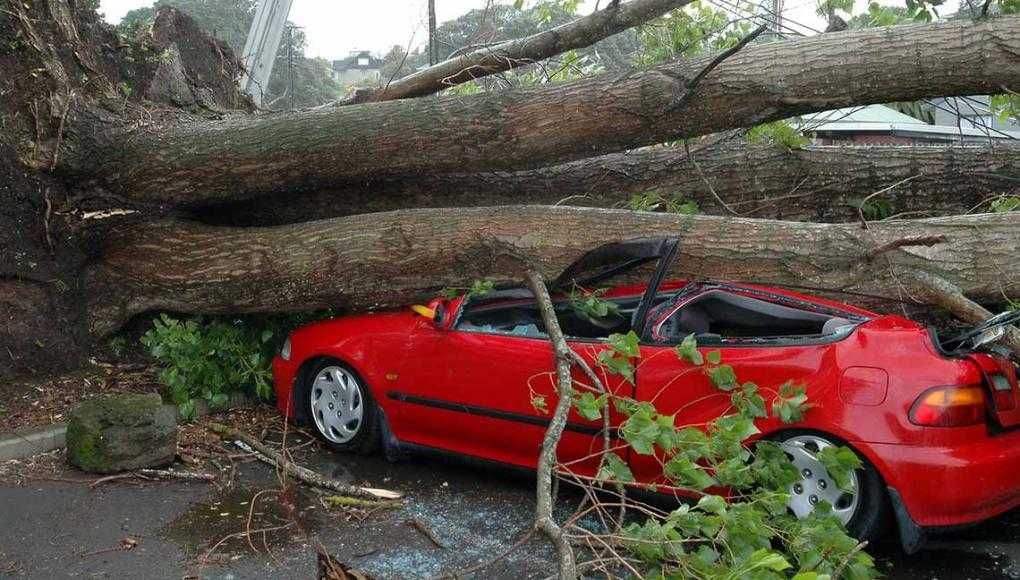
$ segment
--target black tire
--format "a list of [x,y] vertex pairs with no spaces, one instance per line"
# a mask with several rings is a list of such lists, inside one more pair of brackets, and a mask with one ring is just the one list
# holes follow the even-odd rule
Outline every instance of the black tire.
[[[301,374],[296,395],[297,399],[296,404],[301,405],[305,421],[325,444],[336,451],[366,455],[376,452],[380,445],[382,437],[377,405],[372,395],[370,388],[363,378],[349,365],[337,359],[331,358],[321,358],[310,364]],[[362,416],[355,433],[349,440],[339,442],[326,435],[320,426],[320,422],[315,420],[311,397],[313,384],[320,372],[330,367],[339,367],[356,380],[362,408]]]
[[[857,471],[858,484],[857,505],[852,516],[845,526],[848,534],[862,541],[874,542],[886,534],[890,529],[889,502],[885,484],[880,474],[863,455],[854,450],[863,463],[863,467]],[[773,441],[780,444],[800,436],[809,436],[821,439],[833,445],[854,449],[840,438],[824,433],[805,430],[790,430],[768,437]]]

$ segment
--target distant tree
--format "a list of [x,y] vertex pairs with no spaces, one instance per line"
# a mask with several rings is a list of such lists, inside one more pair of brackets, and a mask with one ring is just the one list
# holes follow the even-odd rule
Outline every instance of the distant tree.
[[401,78],[409,74],[418,68],[427,64],[427,54],[421,50],[417,50],[407,53],[405,47],[398,45],[394,45],[386,54],[383,58],[383,63],[381,67],[381,84],[384,84],[391,79]]
[[899,24],[909,23],[914,19],[906,8],[898,6],[885,6],[875,2],[871,2],[868,6],[868,10],[852,17],[848,22],[849,28],[854,29],[858,29],[878,27],[893,26]]
[[[145,30],[152,23],[156,8],[163,6],[175,7],[191,16],[203,30],[228,44],[237,55],[241,56],[256,7],[255,0],[157,0],[153,7],[138,8],[127,13],[118,26],[122,34],[133,35]],[[324,103],[337,98],[341,93],[341,87],[330,77],[330,65],[325,59],[305,57],[307,40],[303,31],[295,28],[291,37],[291,46],[293,53],[294,98],[293,103],[295,107],[312,106]],[[290,106],[291,100],[288,93],[291,73],[288,67],[288,37],[286,33],[277,55],[264,102],[275,103],[277,108]]]
[[128,12],[117,27],[123,32],[133,33],[151,25],[156,8],[163,6],[172,6],[178,8],[193,18],[204,31],[227,43],[236,54],[241,55],[249,28],[254,17],[256,4],[254,0],[156,0],[153,6],[135,9]]

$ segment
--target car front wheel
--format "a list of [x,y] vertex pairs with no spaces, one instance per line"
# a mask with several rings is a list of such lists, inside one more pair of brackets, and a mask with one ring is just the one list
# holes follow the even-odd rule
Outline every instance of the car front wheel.
[[827,502],[832,508],[832,514],[843,523],[849,534],[861,540],[875,540],[883,533],[886,520],[886,499],[881,478],[872,466],[864,460],[864,467],[850,473],[849,484],[841,489],[818,457],[819,452],[827,447],[842,445],[839,441],[819,434],[811,433],[795,433],[779,438],[779,444],[800,474],[800,480],[790,486],[788,509],[800,519],[814,512],[818,503]]
[[319,437],[335,450],[366,454],[375,450],[380,439],[376,404],[367,385],[353,369],[334,359],[327,359],[319,362],[305,374],[302,396],[307,416]]

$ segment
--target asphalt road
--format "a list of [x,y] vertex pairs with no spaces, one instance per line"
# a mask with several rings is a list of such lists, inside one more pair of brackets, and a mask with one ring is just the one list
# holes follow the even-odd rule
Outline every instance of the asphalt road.
[[[221,493],[209,484],[188,482],[112,483],[92,489],[80,483],[30,481],[23,485],[0,484],[0,577],[57,578],[170,578],[195,577],[231,579],[254,578],[314,578],[316,546],[320,544],[343,562],[379,578],[419,578],[458,570],[487,559],[515,540],[530,521],[534,480],[525,475],[422,458],[390,463],[381,458],[352,458],[317,452],[304,458],[332,477],[404,491],[408,496],[403,508],[372,514],[363,520],[322,508],[308,492],[282,497],[270,491],[278,486],[271,468],[261,464],[246,464],[238,470],[234,487]],[[1020,510],[977,527],[941,538],[919,554],[907,557],[890,544],[873,549],[891,579],[991,579],[1020,578]],[[534,540],[477,578],[544,578],[551,568],[551,553],[545,542]],[[222,539],[244,529],[250,513],[252,529],[271,529],[251,536]],[[444,547],[439,547],[408,521],[417,519]],[[117,549],[126,537],[138,542],[131,550]],[[302,527],[271,530],[296,519]]]

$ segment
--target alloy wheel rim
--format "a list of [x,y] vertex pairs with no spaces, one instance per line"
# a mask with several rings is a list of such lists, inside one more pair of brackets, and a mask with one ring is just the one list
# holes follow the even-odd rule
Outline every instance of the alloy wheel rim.
[[357,435],[362,424],[364,401],[361,386],[355,377],[347,370],[338,366],[329,366],[320,370],[314,378],[310,391],[310,404],[313,418],[319,432],[328,440],[335,443],[346,443]]
[[823,438],[811,435],[802,435],[789,438],[780,445],[800,474],[801,479],[788,488],[790,499],[787,506],[798,518],[803,518],[813,513],[817,505],[823,501],[828,502],[832,507],[832,515],[838,518],[844,525],[848,524],[855,514],[859,501],[859,484],[857,471],[852,471],[849,475],[849,484],[846,489],[841,489],[818,458],[818,454],[822,449],[832,446],[831,442]]

